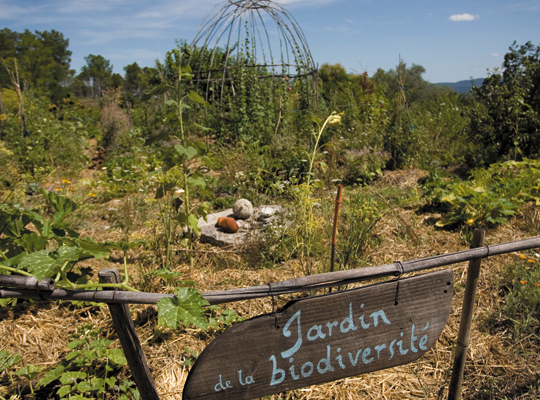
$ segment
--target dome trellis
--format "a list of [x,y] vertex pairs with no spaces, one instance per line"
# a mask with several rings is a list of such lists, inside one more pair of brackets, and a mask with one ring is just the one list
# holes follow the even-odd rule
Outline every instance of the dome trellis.
[[[312,98],[315,103],[317,96],[317,70],[305,37],[296,20],[283,6],[270,0],[228,0],[217,4],[204,20],[191,46],[192,49],[198,49],[191,62],[194,72],[194,83],[206,92],[206,100],[209,100],[211,85],[217,86],[219,93],[219,101],[223,98],[225,82],[234,81],[232,70],[252,68],[260,72],[258,78],[299,78],[312,77]],[[217,9],[217,13],[211,16],[212,12]],[[213,101],[216,94],[213,89]],[[308,92],[310,85],[306,85]]]

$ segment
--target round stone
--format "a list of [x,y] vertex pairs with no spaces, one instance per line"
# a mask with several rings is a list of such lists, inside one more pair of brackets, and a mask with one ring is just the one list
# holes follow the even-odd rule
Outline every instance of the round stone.
[[233,206],[233,212],[234,216],[240,219],[247,219],[252,215],[253,211],[253,207],[251,203],[251,202],[246,199],[238,199]]

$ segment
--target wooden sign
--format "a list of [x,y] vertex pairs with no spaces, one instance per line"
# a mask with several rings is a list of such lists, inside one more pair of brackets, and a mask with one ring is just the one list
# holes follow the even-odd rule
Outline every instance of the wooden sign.
[[450,269],[377,284],[371,286],[289,302],[280,313],[262,315],[240,323],[228,329],[209,344],[201,354],[189,373],[183,392],[183,399],[251,399],[401,365],[418,359],[436,342],[445,325],[450,312],[453,293],[453,273]]

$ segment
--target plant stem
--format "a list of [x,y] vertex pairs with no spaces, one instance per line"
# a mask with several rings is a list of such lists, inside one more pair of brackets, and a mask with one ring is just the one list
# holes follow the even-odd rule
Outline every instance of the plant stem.
[[33,275],[24,271],[15,269],[15,268],[8,267],[6,266],[0,265],[0,269],[1,269],[16,273],[26,276],[33,276]]

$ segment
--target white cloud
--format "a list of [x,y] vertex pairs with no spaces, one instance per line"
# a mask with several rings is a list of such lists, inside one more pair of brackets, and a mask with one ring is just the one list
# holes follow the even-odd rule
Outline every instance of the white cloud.
[[479,16],[466,13],[462,14],[455,14],[449,17],[449,20],[456,22],[465,21],[472,21],[480,18],[479,17]]

